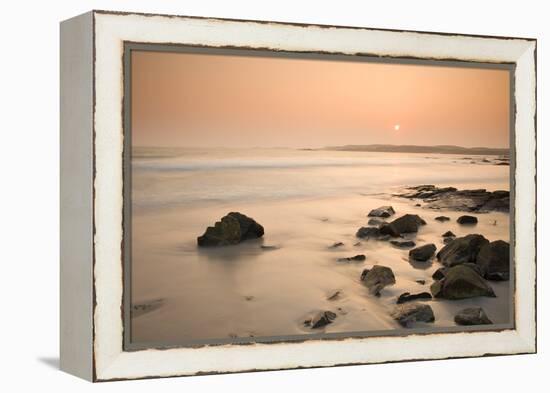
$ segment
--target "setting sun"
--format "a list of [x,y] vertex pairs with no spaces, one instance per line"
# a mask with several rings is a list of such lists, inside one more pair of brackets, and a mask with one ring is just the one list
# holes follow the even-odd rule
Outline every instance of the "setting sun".
[[398,124],[397,123],[394,127],[394,130],[397,131],[400,129],[400,125]]

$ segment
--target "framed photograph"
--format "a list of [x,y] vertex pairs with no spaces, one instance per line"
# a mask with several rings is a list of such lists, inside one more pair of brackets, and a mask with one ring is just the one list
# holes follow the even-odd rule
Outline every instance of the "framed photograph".
[[61,368],[90,381],[98,381],[528,353],[536,352],[536,39],[530,39],[161,15],[93,11],[61,23]]

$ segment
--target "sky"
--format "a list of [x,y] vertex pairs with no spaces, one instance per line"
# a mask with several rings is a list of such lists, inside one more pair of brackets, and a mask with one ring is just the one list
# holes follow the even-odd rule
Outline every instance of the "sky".
[[308,148],[355,144],[398,144],[509,147],[509,72],[505,70],[357,62],[270,57],[132,51],[132,145],[137,146],[230,147],[285,147]]

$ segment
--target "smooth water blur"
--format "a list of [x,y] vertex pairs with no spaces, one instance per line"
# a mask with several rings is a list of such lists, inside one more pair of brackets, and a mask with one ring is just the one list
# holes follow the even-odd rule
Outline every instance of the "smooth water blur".
[[[394,248],[386,242],[362,241],[358,246],[354,234],[360,226],[366,225],[368,210],[384,204],[393,204],[398,216],[407,213],[418,213],[428,222],[414,238],[418,245],[433,241],[439,248],[443,245],[441,234],[449,229],[459,236],[469,233],[481,233],[490,240],[509,239],[509,216],[504,213],[480,214],[478,226],[461,228],[455,221],[460,212],[445,212],[452,220],[446,224],[433,220],[440,212],[415,207],[413,202],[389,196],[393,191],[406,185],[429,184],[467,188],[508,189],[509,167],[482,163],[483,157],[466,157],[453,155],[317,151],[282,149],[138,149],[133,154],[132,201],[132,299],[134,304],[146,304],[158,299],[162,305],[154,310],[134,316],[132,323],[132,341],[171,343],[197,339],[304,334],[320,332],[304,329],[302,322],[318,310],[333,310],[339,317],[322,332],[349,332],[400,328],[388,315],[398,295],[406,291],[415,292],[428,290],[437,262],[415,267],[408,262],[407,251]],[[265,227],[265,237],[235,246],[209,249],[197,249],[196,237],[230,211],[239,211],[254,218]],[[459,309],[471,305],[482,305],[495,323],[509,322],[509,283],[491,283],[499,297],[450,302],[432,300],[437,326],[452,326],[454,313]],[[374,264],[390,266],[396,274],[397,284],[385,289],[381,298],[371,297],[359,280],[361,270]],[[360,263],[340,263],[336,259],[365,253],[367,260]],[[335,301],[326,300],[334,291],[341,291],[341,297]],[[330,244],[341,241],[345,244],[341,248],[329,249]],[[279,247],[274,250],[263,250],[261,244]],[[418,279],[427,280],[425,285],[417,284]]]
[[480,163],[482,157],[476,157],[478,164],[471,164],[471,160],[458,155],[385,153],[275,149],[150,149],[141,148],[133,155],[133,208],[157,208],[183,204],[228,203],[243,201],[282,200],[290,198],[322,197],[357,194],[361,195],[385,192],[391,187],[407,185],[426,184],[450,185],[455,184],[468,184],[474,187],[508,189],[508,167]]

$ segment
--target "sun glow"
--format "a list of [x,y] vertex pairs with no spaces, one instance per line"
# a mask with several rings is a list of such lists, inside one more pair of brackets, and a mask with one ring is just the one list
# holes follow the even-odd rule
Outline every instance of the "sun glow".
[[400,127],[400,125],[399,124],[395,124],[397,125],[393,125],[395,126],[393,127],[395,131],[399,131]]

